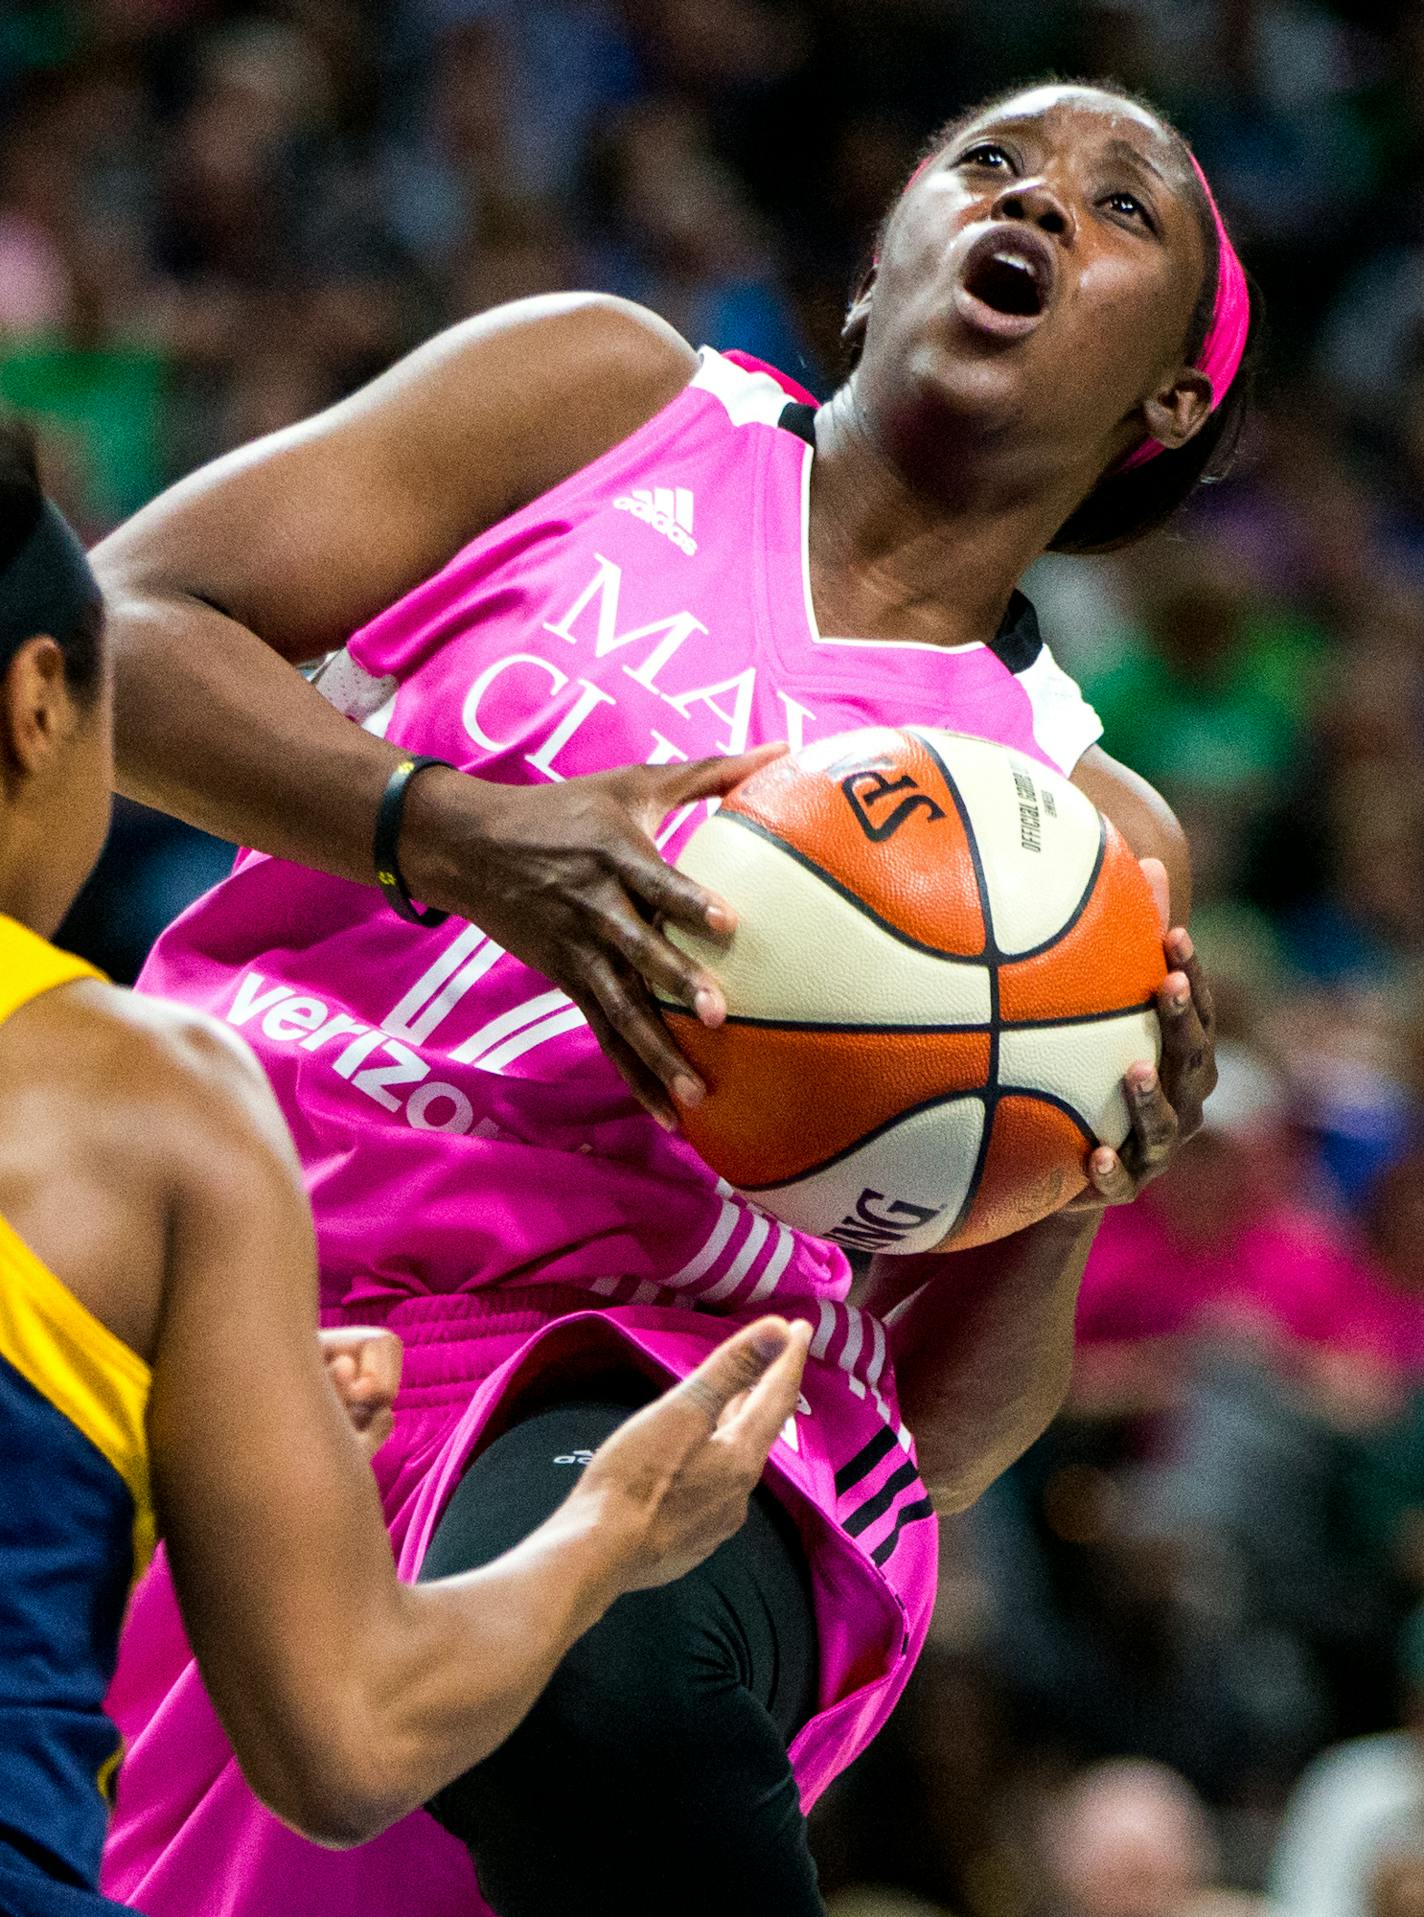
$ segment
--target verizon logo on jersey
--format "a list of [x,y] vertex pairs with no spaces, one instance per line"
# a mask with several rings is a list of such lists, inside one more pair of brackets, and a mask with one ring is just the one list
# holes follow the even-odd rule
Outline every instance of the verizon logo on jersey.
[[678,549],[690,556],[697,552],[697,543],[693,536],[694,495],[687,487],[671,488],[637,488],[613,500],[615,509],[629,512],[669,539]]

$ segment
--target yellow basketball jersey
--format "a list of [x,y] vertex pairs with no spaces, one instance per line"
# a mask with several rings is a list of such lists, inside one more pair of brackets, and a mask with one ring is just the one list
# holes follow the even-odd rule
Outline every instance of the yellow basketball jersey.
[[[145,1422],[150,1385],[149,1367],[53,1275],[5,1219],[0,1216],[0,1777],[0,1824],[84,1882],[95,1881],[118,1752],[118,1736],[103,1710],[128,1592],[152,1550],[154,1531]],[[0,1022],[45,992],[99,973],[0,914]]]

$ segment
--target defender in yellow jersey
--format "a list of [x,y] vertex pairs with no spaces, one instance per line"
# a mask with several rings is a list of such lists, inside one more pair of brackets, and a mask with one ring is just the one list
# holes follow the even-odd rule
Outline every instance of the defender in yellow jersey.
[[396,1581],[375,1488],[351,1425],[376,1435],[395,1385],[387,1334],[343,1333],[325,1368],[314,1333],[316,1288],[311,1228],[294,1153],[260,1071],[235,1036],[189,1013],[131,997],[47,942],[98,854],[107,826],[112,759],[110,698],[98,592],[74,535],[40,493],[27,437],[0,426],[0,1917],[77,1917],[117,1909],[95,1889],[118,1740],[102,1709],[127,1594],[153,1543],[156,1507],[189,1634],[248,1779],[279,1815],[323,1843],[356,1843],[419,1804],[498,1745],[530,1707],[568,1646],[623,1592],[678,1577],[738,1528],[774,1437],[795,1405],[807,1335],[772,1318],[741,1332],[684,1383],[630,1420],[602,1447],[554,1518],[486,1569],[412,1588]]

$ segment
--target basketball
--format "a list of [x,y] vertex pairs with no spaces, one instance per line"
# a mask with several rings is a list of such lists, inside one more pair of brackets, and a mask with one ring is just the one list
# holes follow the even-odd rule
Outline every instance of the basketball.
[[677,865],[733,905],[738,929],[726,945],[679,932],[676,940],[722,979],[728,1020],[711,1031],[679,1007],[664,1007],[677,1041],[708,1084],[706,1101],[682,1115],[686,1138],[725,1179],[789,1225],[862,1251],[915,1253],[974,1246],[1028,1225],[1054,1211],[1086,1185],[1087,1154],[1100,1142],[1119,1147],[1130,1131],[1121,1078],[1129,1066],[1161,1052],[1154,996],[1165,975],[1160,922],[1148,884],[1124,839],[1071,782],[1020,753],[977,738],[920,727],[846,732],[778,761],[744,781],[691,837]]

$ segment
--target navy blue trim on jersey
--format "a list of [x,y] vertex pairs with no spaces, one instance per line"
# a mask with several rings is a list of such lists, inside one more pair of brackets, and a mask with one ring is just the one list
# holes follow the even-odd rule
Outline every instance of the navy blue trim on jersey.
[[134,1568],[134,1495],[113,1465],[31,1381],[0,1356],[0,1840],[42,1862],[57,1884],[88,1888],[96,1884],[110,1806],[109,1793],[120,1738],[103,1705],[117,1659],[117,1644]]

